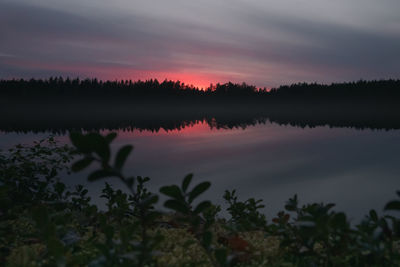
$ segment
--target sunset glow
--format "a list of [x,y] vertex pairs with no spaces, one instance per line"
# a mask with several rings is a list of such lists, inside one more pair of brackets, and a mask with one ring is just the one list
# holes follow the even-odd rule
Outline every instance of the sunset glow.
[[167,1],[148,1],[116,0],[111,4],[107,1],[57,1],[4,0],[0,4],[0,17],[2,42],[0,42],[0,78],[48,78],[52,76],[95,78],[104,80],[129,79],[133,80],[164,79],[178,80],[199,87],[208,87],[210,83],[243,82],[260,87],[270,87],[299,82],[320,82],[324,83],[369,79],[399,78],[400,58],[400,35],[398,31],[400,1],[387,1],[381,5],[372,0],[338,1],[329,4],[317,0],[286,2],[252,0],[227,2],[204,1],[200,4],[196,2],[175,0]]

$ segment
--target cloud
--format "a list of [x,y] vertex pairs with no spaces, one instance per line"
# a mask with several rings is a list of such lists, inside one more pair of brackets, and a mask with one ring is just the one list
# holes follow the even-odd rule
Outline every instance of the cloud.
[[[0,75],[20,77],[32,76],[36,73],[51,75],[62,73],[75,76],[87,75],[102,78],[120,78],[122,73],[133,79],[138,79],[151,74],[159,75],[166,74],[176,77],[197,73],[203,77],[209,74],[211,82],[232,80],[239,82],[243,81],[261,86],[275,86],[279,84],[300,81],[315,81],[326,82],[348,80],[399,77],[400,57],[400,37],[393,28],[360,27],[363,17],[353,19],[358,23],[341,23],[337,21],[325,21],[319,16],[313,16],[308,11],[298,15],[293,12],[282,11],[282,6],[271,5],[271,9],[260,8],[260,2],[254,1],[250,3],[234,0],[230,6],[218,1],[202,5],[173,0],[168,5],[160,3],[153,8],[149,2],[139,4],[134,2],[118,1],[120,5],[115,8],[101,1],[97,5],[90,0],[80,9],[79,3],[67,6],[64,2],[50,2],[43,0],[34,5],[24,1],[0,3],[0,23],[8,26],[0,28],[0,50],[5,55],[16,55],[12,58],[0,56]],[[391,16],[392,25],[396,25],[397,21]]]

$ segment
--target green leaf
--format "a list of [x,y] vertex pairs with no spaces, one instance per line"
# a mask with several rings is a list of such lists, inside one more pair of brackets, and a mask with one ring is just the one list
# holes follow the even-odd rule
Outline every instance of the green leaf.
[[117,137],[117,133],[113,132],[111,133],[110,133],[107,135],[105,137],[106,142],[109,144]]
[[59,242],[61,241],[54,238],[49,238],[48,242],[47,240],[47,245],[49,254],[56,258],[61,258],[64,253],[64,247],[63,243]]
[[162,214],[161,212],[155,211],[146,211],[148,212],[145,218],[144,219],[145,223],[148,224],[153,224],[155,220],[161,216]]
[[178,186],[174,185],[170,185],[172,186],[167,186],[161,187],[159,191],[164,194],[177,200],[183,201],[184,199],[183,195],[182,195],[181,191]]
[[183,192],[187,192],[186,191],[193,177],[193,174],[187,174],[182,183],[182,188]]
[[146,206],[151,206],[157,203],[159,198],[157,195],[152,195],[148,197],[141,202],[141,205]]
[[400,210],[400,201],[392,201],[388,203],[387,203],[384,208],[384,210]]
[[208,249],[210,247],[212,240],[212,233],[209,231],[207,231],[203,233],[203,243],[204,247]]
[[344,228],[346,227],[347,223],[346,219],[346,215],[342,212],[341,212],[339,213],[338,213],[333,216],[332,225],[335,229]]
[[112,171],[108,170],[99,170],[92,172],[88,177],[88,181],[95,181],[99,179],[107,177],[111,177],[116,176],[116,173]]
[[199,203],[195,209],[194,208],[194,213],[197,214],[199,214],[209,207],[211,206],[211,202],[209,201],[204,201],[200,203]]
[[106,140],[103,136],[97,133],[90,133],[86,135],[86,142],[88,142],[93,151],[100,156],[103,161],[108,162],[110,158],[110,149],[109,145]]
[[87,154],[92,152],[93,150],[89,143],[87,140],[86,136],[81,133],[77,132],[74,132],[70,133],[70,139],[72,143],[76,148],[79,152]]
[[285,206],[284,206],[286,210],[291,211],[295,211],[297,210],[298,202],[297,194],[295,194],[293,198],[291,198],[287,201]]
[[71,166],[72,171],[77,172],[78,172],[84,169],[90,165],[94,159],[86,157],[73,163],[72,168]]
[[128,177],[130,178],[126,178],[126,182],[129,188],[132,188],[134,184],[135,180],[134,177]]
[[60,195],[65,191],[66,185],[60,182],[57,182],[54,186],[54,190]]
[[118,152],[116,156],[115,161],[114,167],[119,170],[121,170],[123,166],[124,165],[127,158],[131,152],[133,148],[133,146],[131,145],[127,145],[123,147],[118,151]]
[[184,213],[182,214],[187,214],[189,211],[188,207],[183,203],[173,199],[169,199],[171,200],[167,200],[164,204],[165,207],[176,211],[179,212]]
[[215,257],[220,266],[224,266],[227,265],[227,250],[222,248],[223,249],[216,249],[214,255],[215,253]]
[[47,224],[49,220],[49,216],[48,211],[44,206],[40,206],[38,207],[33,209],[32,214],[32,216],[35,221],[38,225],[39,226],[43,226],[44,228]]
[[189,203],[190,203],[198,196],[207,190],[211,185],[211,183],[209,182],[205,182],[198,184],[189,194]]
[[378,216],[375,210],[371,209],[373,210],[370,210],[369,214],[372,220],[374,221],[378,221]]

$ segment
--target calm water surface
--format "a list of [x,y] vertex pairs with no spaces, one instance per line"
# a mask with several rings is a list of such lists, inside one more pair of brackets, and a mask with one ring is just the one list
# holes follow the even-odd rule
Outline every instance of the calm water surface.
[[[266,123],[241,129],[212,129],[205,123],[200,122],[193,126],[179,130],[154,132],[146,131],[119,131],[119,135],[114,144],[114,150],[128,143],[133,144],[135,149],[126,166],[126,173],[150,177],[149,189],[156,191],[160,186],[180,182],[186,173],[194,173],[195,181],[207,180],[212,182],[212,187],[204,197],[223,205],[222,195],[225,189],[236,189],[240,198],[245,199],[252,197],[264,199],[266,206],[265,212],[270,216],[282,208],[287,199],[297,193],[301,202],[337,202],[336,210],[347,211],[353,220],[358,220],[372,208],[380,210],[387,201],[395,197],[395,191],[400,188],[399,174],[400,170],[400,131],[366,130],[359,130],[347,128],[331,128],[327,127],[303,128]],[[12,133],[0,133],[0,148],[6,148],[18,143],[29,143],[49,135],[49,133]],[[88,184],[85,179],[87,172],[72,177],[64,175],[63,180],[71,186],[78,183],[87,184],[93,197],[97,196],[103,186],[103,181]],[[68,137],[60,135],[57,139],[68,144]],[[94,198],[95,202],[101,204],[101,200]],[[122,186],[114,181],[116,187]]]

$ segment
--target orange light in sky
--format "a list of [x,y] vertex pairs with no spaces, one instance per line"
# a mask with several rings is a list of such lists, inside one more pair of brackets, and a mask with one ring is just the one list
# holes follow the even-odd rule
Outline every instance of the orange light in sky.
[[[217,82],[221,83],[226,79],[213,74],[196,73],[182,72],[161,72],[139,73],[135,72],[128,76],[130,76],[132,80],[139,80],[156,79],[160,82],[166,79],[168,80],[177,81],[179,80],[181,83],[185,83],[187,85],[192,85],[201,89],[207,89],[210,85],[210,83],[216,84]],[[127,79],[122,77],[121,77],[121,79]]]
[[[192,85],[201,89],[206,89],[212,84],[229,82],[231,80],[228,74],[222,74],[207,73],[202,70],[197,72],[194,70],[188,71],[184,70],[168,71],[170,70],[161,71],[157,71],[133,69],[128,67],[120,66],[93,65],[86,63],[72,64],[74,63],[64,64],[58,64],[51,62],[38,62],[26,60],[15,59],[11,59],[6,62],[11,66],[20,67],[27,67],[38,70],[48,70],[49,76],[56,76],[61,75],[58,73],[65,73],[64,78],[68,77],[72,78],[79,77],[83,79],[88,78],[97,78],[101,80],[130,80],[134,81],[139,80],[157,79],[161,83],[164,79],[175,81],[179,81],[188,85]],[[44,79],[49,77],[40,77]]]

